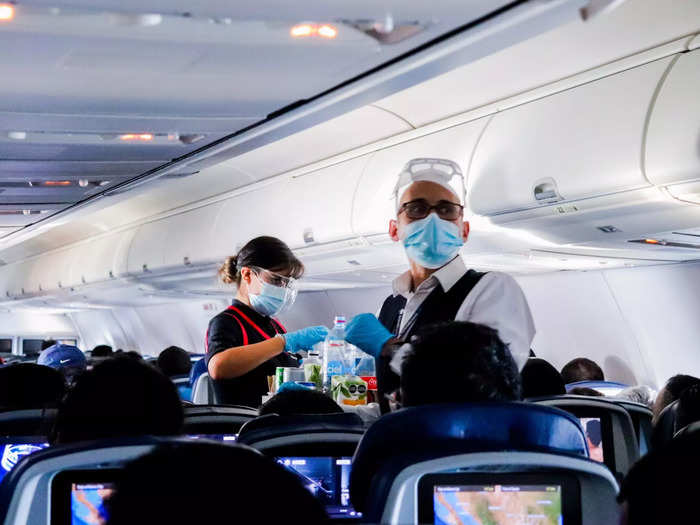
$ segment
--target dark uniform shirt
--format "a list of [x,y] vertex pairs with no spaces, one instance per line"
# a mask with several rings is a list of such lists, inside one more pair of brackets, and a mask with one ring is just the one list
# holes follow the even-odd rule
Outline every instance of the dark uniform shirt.
[[[280,322],[260,314],[242,302],[235,300],[232,306],[217,315],[210,321],[207,333],[207,350],[206,357],[207,367],[212,356],[228,349],[262,342],[273,337],[278,333],[286,333]],[[283,352],[245,374],[236,378],[213,380],[215,399],[218,404],[241,405],[257,408],[261,403],[261,397],[269,392],[267,377],[275,375],[275,370],[277,366],[294,367],[298,366],[298,360],[287,353]]]

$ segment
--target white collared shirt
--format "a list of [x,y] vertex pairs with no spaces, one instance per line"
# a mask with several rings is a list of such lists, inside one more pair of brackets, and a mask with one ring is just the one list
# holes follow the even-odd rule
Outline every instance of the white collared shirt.
[[[497,330],[502,341],[508,345],[515,360],[519,367],[523,367],[528,357],[535,330],[534,322],[525,296],[517,282],[510,275],[500,272],[488,272],[477,283],[464,300],[456,315],[455,320],[483,324]],[[468,270],[464,262],[460,255],[435,272],[412,292],[412,277],[408,271],[396,278],[393,282],[394,296],[403,295],[407,300],[401,320],[401,330],[406,325],[426,298],[439,284],[444,292],[448,292]]]

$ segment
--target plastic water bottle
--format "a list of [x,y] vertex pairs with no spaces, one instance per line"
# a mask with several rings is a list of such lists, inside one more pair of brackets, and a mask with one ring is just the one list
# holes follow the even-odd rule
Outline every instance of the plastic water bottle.
[[367,382],[369,390],[376,391],[377,387],[376,372],[376,366],[374,357],[358,350],[359,359],[357,365],[355,374]]
[[331,379],[333,375],[343,375],[351,372],[348,369],[349,365],[347,353],[347,347],[345,339],[345,330],[346,320],[344,316],[339,315],[335,317],[334,326],[329,332],[325,339],[323,357],[323,378],[324,390],[328,392],[331,388]]

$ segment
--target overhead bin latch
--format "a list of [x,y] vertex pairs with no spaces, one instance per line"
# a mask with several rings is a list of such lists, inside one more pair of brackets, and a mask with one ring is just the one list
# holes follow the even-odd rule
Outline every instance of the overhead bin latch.
[[539,204],[550,204],[564,200],[564,199],[559,192],[556,182],[553,178],[546,178],[536,181],[533,190],[534,199]]

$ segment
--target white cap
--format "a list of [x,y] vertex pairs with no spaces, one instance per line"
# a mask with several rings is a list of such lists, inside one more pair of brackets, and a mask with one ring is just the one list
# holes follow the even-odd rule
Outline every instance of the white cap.
[[400,201],[401,197],[408,187],[415,182],[424,181],[432,182],[438,184],[453,193],[460,204],[464,204],[465,200],[465,189],[464,178],[460,167],[457,163],[447,159],[431,158],[417,158],[409,161],[404,167],[398,178],[393,194],[395,201],[397,212],[400,206]]

